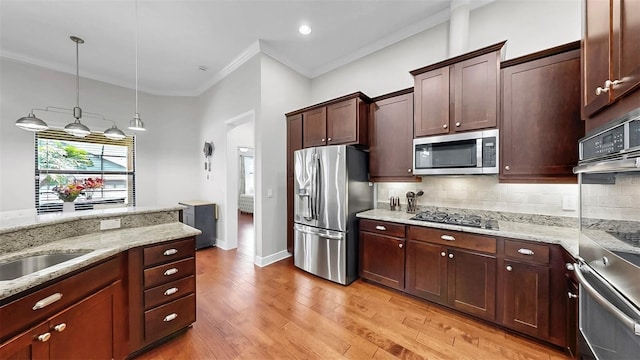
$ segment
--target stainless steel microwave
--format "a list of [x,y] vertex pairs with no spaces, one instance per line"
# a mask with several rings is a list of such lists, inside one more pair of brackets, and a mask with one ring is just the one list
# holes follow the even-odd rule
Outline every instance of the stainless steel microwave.
[[413,175],[451,175],[474,174],[495,174],[499,172],[498,152],[499,134],[498,129],[438,136],[418,138],[413,140]]

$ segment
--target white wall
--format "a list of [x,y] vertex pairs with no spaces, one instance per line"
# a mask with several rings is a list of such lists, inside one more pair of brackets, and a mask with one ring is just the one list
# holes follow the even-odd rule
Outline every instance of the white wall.
[[[0,153],[0,211],[34,208],[34,134],[14,126],[14,122],[35,107],[57,106],[68,108],[74,107],[76,97],[75,76],[2,58],[0,62]],[[194,99],[187,98],[155,96],[141,93],[139,101],[140,112],[148,131],[137,136],[137,204],[142,206],[160,204],[175,204],[179,201],[196,197],[198,193],[197,186],[185,186],[196,177],[194,170],[197,159],[190,148],[197,130],[193,123],[198,114]],[[118,127],[127,133],[133,133],[126,129],[135,109],[135,95],[133,90],[88,79],[80,78],[80,106],[86,112],[100,113],[116,121]],[[62,127],[73,120],[72,116],[50,113],[36,113],[52,127]],[[102,131],[110,127],[110,123],[84,117],[81,121],[95,131]]]
[[[468,46],[470,51],[506,40],[506,58],[517,57],[565,43],[578,40],[581,36],[581,0],[497,0],[470,13]],[[361,91],[370,97],[374,97],[413,86],[413,79],[409,71],[432,64],[447,58],[448,48],[449,22],[436,26],[351,63],[312,79],[311,104],[316,103],[357,91]]]
[[[266,55],[261,55],[261,110],[256,122],[256,141],[255,154],[256,190],[255,203],[257,210],[254,214],[254,222],[256,226],[256,263],[260,265],[265,265],[287,256],[286,245],[286,121],[284,114],[309,104],[309,80],[277,61]],[[267,196],[270,188],[273,197]]]
[[[241,115],[253,111],[256,120],[259,116],[260,98],[260,56],[255,56],[224,79],[198,97],[198,107],[200,111],[197,122],[199,133],[194,142],[194,146],[201,149],[205,141],[213,141],[215,149],[211,162],[212,171],[208,172],[203,169],[204,156],[200,150],[199,162],[195,170],[194,186],[202,199],[216,203],[219,207],[219,218],[217,224],[217,239],[222,248],[232,248],[237,239],[231,233],[237,230],[237,206],[228,202],[227,190],[230,185],[228,178],[237,180],[236,172],[230,173],[228,160],[229,156],[228,152],[229,146],[226,134],[238,124],[227,124],[226,122]],[[260,136],[256,130],[256,137]]]

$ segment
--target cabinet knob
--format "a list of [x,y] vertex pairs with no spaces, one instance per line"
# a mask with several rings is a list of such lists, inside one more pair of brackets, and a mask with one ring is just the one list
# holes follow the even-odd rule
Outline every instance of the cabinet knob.
[[610,89],[614,86],[619,84],[623,82],[617,79],[612,81],[609,80],[605,81],[605,88]]
[[439,254],[443,257],[447,256],[446,255],[446,251],[445,253],[444,251]]
[[595,91],[596,95],[598,96],[609,91],[610,89],[607,87],[597,87]]
[[508,271],[512,271],[513,270],[512,266],[508,265],[506,267],[507,272]]
[[508,165],[507,165],[504,167],[506,171],[509,171],[510,170],[510,166]]
[[572,263],[567,263],[566,262],[565,267],[568,271],[574,271],[574,264]]
[[412,172],[412,169],[408,169],[407,172],[410,173]]
[[399,248],[403,248],[403,244],[401,243],[399,243]]
[[67,327],[66,323],[61,323],[57,325],[52,328],[57,332],[63,332],[66,328]]
[[452,253],[451,253],[447,256],[451,259],[453,259],[454,258],[454,254]]
[[331,139],[330,137],[326,140],[331,141],[332,141],[332,137]]
[[50,339],[51,335],[49,332],[43,334],[38,336],[37,339],[38,341],[42,342],[46,342]]
[[325,138],[323,138],[322,137],[321,142],[325,142]]
[[448,127],[447,123],[446,125],[445,123],[442,127],[445,129],[449,128]]
[[571,293],[573,292],[568,292],[567,294],[569,299],[573,299],[578,298],[578,295]]
[[455,123],[456,127],[460,127],[461,125],[461,123],[459,122],[457,122]]

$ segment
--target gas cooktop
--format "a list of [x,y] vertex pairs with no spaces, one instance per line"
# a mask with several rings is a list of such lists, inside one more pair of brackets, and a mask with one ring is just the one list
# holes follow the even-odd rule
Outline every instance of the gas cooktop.
[[464,215],[455,213],[451,214],[445,212],[433,211],[425,211],[417,214],[409,220],[415,220],[429,222],[449,224],[494,230],[499,230],[498,224],[497,220],[483,218],[476,215]]

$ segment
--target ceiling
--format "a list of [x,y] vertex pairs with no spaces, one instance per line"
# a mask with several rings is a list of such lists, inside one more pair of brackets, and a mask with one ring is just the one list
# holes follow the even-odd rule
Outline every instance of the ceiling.
[[[262,51],[310,78],[315,77],[444,21],[448,18],[450,0],[372,0],[344,1],[295,0],[283,1],[263,0],[245,1],[199,0],[137,0],[139,90],[160,95],[198,95],[218,81],[255,53]],[[34,0],[0,0],[0,56],[75,74],[75,44],[68,37],[74,35],[86,40],[80,47],[79,64],[81,76],[131,88],[135,86],[136,2],[129,0],[86,0],[80,1]],[[304,22],[313,28],[311,35],[303,36],[296,30]],[[487,4],[486,0],[471,0],[472,8]]]

